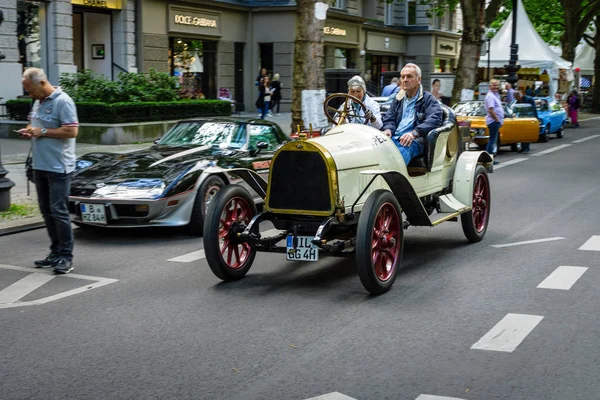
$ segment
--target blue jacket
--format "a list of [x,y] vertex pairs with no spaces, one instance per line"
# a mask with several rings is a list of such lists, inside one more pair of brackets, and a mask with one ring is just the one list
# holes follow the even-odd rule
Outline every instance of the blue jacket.
[[[419,87],[419,96],[415,105],[415,118],[413,130],[417,132],[419,136],[418,140],[423,144],[423,138],[433,129],[440,127],[443,121],[443,112],[439,103],[435,97],[428,92],[424,92],[422,86]],[[403,103],[405,95],[404,90],[401,90],[396,96],[388,110],[383,117],[383,126],[380,130],[390,129],[393,136],[401,120],[402,116]]]

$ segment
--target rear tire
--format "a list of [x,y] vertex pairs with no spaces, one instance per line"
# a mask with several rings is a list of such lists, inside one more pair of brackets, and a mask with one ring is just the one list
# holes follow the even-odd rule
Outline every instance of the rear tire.
[[461,222],[464,234],[470,242],[478,242],[482,240],[487,230],[490,213],[491,199],[491,195],[487,171],[482,165],[478,165],[475,174],[473,187],[472,210],[468,212],[461,214]]
[[563,123],[558,131],[556,135],[557,135],[557,138],[563,138],[565,126],[565,123]]
[[548,142],[550,133],[550,125],[548,124],[545,128],[543,133],[539,135],[539,142],[543,142],[544,143]]
[[217,277],[226,282],[238,280],[244,277],[252,265],[256,252],[246,243],[239,243],[237,236],[239,224],[246,226],[257,213],[256,206],[250,193],[244,188],[238,185],[229,185],[216,193],[208,207],[203,235],[204,250],[207,261],[211,270]]
[[356,243],[356,259],[359,278],[365,289],[372,294],[377,295],[387,292],[394,283],[401,261],[403,249],[403,234],[401,210],[398,202],[394,195],[388,190],[377,190],[369,195],[360,214],[357,228]]
[[210,175],[201,184],[195,198],[190,220],[188,227],[188,232],[192,235],[197,236],[201,236],[203,232],[207,206],[214,197],[225,185],[223,179],[216,175]]

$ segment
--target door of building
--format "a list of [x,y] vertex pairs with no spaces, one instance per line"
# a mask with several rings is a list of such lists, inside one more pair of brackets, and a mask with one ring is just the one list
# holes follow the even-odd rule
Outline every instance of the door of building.
[[244,81],[243,77],[244,49],[245,43],[237,42],[234,45],[234,88],[236,107],[236,111],[245,111],[244,98]]

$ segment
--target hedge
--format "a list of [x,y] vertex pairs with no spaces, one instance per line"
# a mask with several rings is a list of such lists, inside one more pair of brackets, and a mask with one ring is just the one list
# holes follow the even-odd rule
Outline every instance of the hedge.
[[[87,102],[76,103],[80,123],[116,123],[174,120],[212,116],[231,116],[232,107],[230,102],[219,100],[179,100],[181,101],[161,102],[115,103],[111,104]],[[7,117],[12,120],[26,121],[31,104],[31,100],[10,100],[6,102]]]

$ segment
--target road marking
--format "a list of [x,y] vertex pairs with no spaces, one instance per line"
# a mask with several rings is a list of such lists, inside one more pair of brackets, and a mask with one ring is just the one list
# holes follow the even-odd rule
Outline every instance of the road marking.
[[539,156],[551,153],[567,147],[571,146],[571,144],[563,144],[543,151],[534,153],[532,156]]
[[306,399],[304,400],[357,400],[357,399],[350,397],[338,392],[332,392],[330,393]]
[[539,239],[512,243],[495,245],[491,245],[491,247],[500,248],[506,247],[510,247],[522,245],[538,243],[544,242],[562,240],[566,238],[562,237],[553,237],[551,238]]
[[600,251],[600,236],[598,235],[594,235],[579,248],[579,250],[592,251]]
[[[12,302],[5,303],[0,301],[0,309],[35,305],[39,305],[47,303],[107,285],[119,281],[114,279],[76,274],[58,275],[54,275],[53,271],[45,270],[41,270],[37,272],[32,272],[32,268],[28,268],[9,265],[0,264],[0,269],[5,269],[28,273],[31,275],[44,275],[49,277],[46,282],[58,277],[62,278],[79,279],[83,280],[94,281],[94,283],[46,297],[36,300],[23,302],[17,301],[34,290],[30,290],[33,286],[33,281],[39,279],[38,283],[42,281],[42,277],[30,278],[29,284],[20,284],[22,295]],[[27,277],[5,289],[0,292],[0,298],[8,297],[8,293],[12,292],[13,299],[20,295],[14,289],[15,285],[27,278]],[[4,290],[10,290],[4,294]],[[36,288],[42,286],[38,285]]]
[[579,143],[584,142],[588,140],[593,139],[597,137],[600,137],[600,135],[593,135],[588,137],[587,137],[572,141],[572,143]]
[[440,396],[432,395],[422,394],[415,400],[465,400],[453,397]]
[[522,162],[528,160],[528,158],[518,158],[503,162],[495,166],[494,165],[494,170],[499,169],[504,167]]
[[511,314],[509,313],[499,322],[485,335],[476,343],[470,348],[473,349],[508,352],[513,352],[518,346],[539,323],[545,317],[541,316],[520,314]]
[[3,290],[0,291],[0,304],[13,303],[19,300],[40,287],[54,278],[53,276],[41,273],[31,273]]
[[537,288],[552,289],[569,290],[583,274],[587,271],[588,267],[568,266],[560,266],[552,272],[548,277],[537,286]]
[[184,255],[169,259],[166,261],[188,263],[199,260],[205,258],[205,254],[203,249],[198,251],[192,252]]

